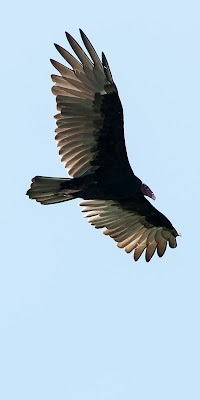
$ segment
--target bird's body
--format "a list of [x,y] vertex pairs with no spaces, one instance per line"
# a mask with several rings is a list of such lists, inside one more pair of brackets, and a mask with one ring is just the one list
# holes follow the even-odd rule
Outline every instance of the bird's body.
[[[142,182],[133,174],[128,176],[125,175],[123,169],[116,169],[116,171],[108,171],[106,175],[99,172],[83,177],[75,178],[62,184],[62,189],[68,189],[70,184],[71,189],[77,190],[80,189],[79,197],[85,199],[104,199],[102,200],[110,199],[119,200],[125,198],[141,195],[140,188]],[[126,176],[126,179],[123,177]]]
[[168,219],[151,205],[144,195],[156,199],[153,193],[133,172],[127,156],[124,136],[123,117],[123,111],[116,87],[104,54],[101,62],[91,44],[83,32],[81,31],[83,41],[92,59],[92,62],[72,37],[67,33],[68,41],[78,57],[80,62],[64,49],[57,45],[56,47],[65,60],[72,66],[72,70],[55,61],[51,61],[55,68],[60,72],[61,76],[51,75],[55,85],[52,89],[57,101],[57,108],[60,113],[55,116],[57,123],[56,134],[61,160],[69,170],[69,175],[74,179],[64,178],[52,178],[36,176],[27,194],[43,204],[53,204],[79,198],[85,199],[81,204],[89,217],[89,222],[97,228],[106,228],[105,234],[109,235],[118,242],[118,247],[124,247],[127,253],[135,249],[134,256],[136,261],[146,248],[146,261],[150,260],[156,249],[160,258],[164,253],[168,241],[171,248],[176,246],[176,238],[178,234]]

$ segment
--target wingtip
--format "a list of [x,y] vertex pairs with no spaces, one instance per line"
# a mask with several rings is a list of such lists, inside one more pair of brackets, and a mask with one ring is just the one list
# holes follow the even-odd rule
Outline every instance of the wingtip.
[[54,67],[55,61],[56,60],[50,59],[50,60],[51,63]]
[[82,29],[80,27],[79,30],[82,40],[85,35]]
[[105,68],[106,66],[107,60],[104,52],[102,50],[102,63]]
[[71,38],[73,37],[68,33],[70,32],[65,31],[65,35],[66,35],[68,41],[70,41],[70,37]]

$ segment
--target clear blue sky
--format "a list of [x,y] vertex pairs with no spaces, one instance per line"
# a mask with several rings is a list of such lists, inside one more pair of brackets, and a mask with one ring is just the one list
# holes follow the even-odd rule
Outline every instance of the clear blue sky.
[[[200,79],[199,24],[200,6],[198,1],[126,1],[121,2],[109,1],[35,1],[31,3],[19,0],[18,2],[5,2],[1,11],[1,213],[0,321],[0,399],[5,400],[122,400],[173,400],[200,399],[200,355],[199,290],[200,273],[199,250],[199,185]],[[29,200],[25,193],[33,176],[40,175],[66,177],[66,171],[60,162],[54,137],[55,122],[53,116],[56,112],[55,99],[50,90],[52,85],[50,75],[55,72],[48,58],[61,59],[52,43],[68,46],[64,33],[66,29],[80,42],[79,27],[83,29],[99,53],[103,50],[107,57],[124,107],[126,140],[130,162],[136,174],[151,187],[157,198],[155,206],[167,216],[182,235],[175,250],[168,249],[162,260],[155,256],[148,265],[143,257],[135,264],[132,256],[117,248],[115,242],[90,226],[83,217],[77,201],[50,206],[44,206]]]

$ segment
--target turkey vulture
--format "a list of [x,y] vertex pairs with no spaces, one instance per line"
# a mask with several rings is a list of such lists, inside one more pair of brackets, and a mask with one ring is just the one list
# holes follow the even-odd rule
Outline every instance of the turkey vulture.
[[105,228],[103,233],[113,238],[117,243],[117,247],[124,248],[127,253],[134,251],[134,260],[138,260],[142,253],[146,248],[146,262],[150,261],[156,249],[159,257],[163,257],[168,241],[171,248],[177,247],[176,239],[178,233],[167,218],[156,209],[144,196],[148,196],[155,200],[155,196],[148,186],[141,181],[133,172],[128,159],[125,144],[123,122],[123,111],[119,96],[105,55],[102,52],[102,62],[85,34],[80,30],[81,37],[91,59],[86,54],[70,34],[66,33],[67,39],[78,59],[60,46],[55,44],[57,50],[72,68],[68,68],[56,61],[51,60],[54,67],[59,71],[60,75],[51,75],[54,83],[52,91],[56,98],[58,113],[55,117],[57,125],[55,138],[58,143],[61,160],[69,171],[69,175],[74,179],[66,178],[57,178],[37,176],[32,179],[31,187],[27,193],[29,197],[43,204],[54,204],[77,198],[83,199],[80,205],[91,223],[96,228]]

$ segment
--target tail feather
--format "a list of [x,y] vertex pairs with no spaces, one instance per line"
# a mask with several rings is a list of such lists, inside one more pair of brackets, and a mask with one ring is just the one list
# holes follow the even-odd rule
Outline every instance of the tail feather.
[[72,190],[66,186],[70,186],[71,179],[67,178],[55,178],[49,177],[37,176],[32,179],[31,187],[26,194],[30,197],[28,198],[34,199],[38,202],[45,205],[58,203],[68,201],[77,197],[76,193],[79,190]]

